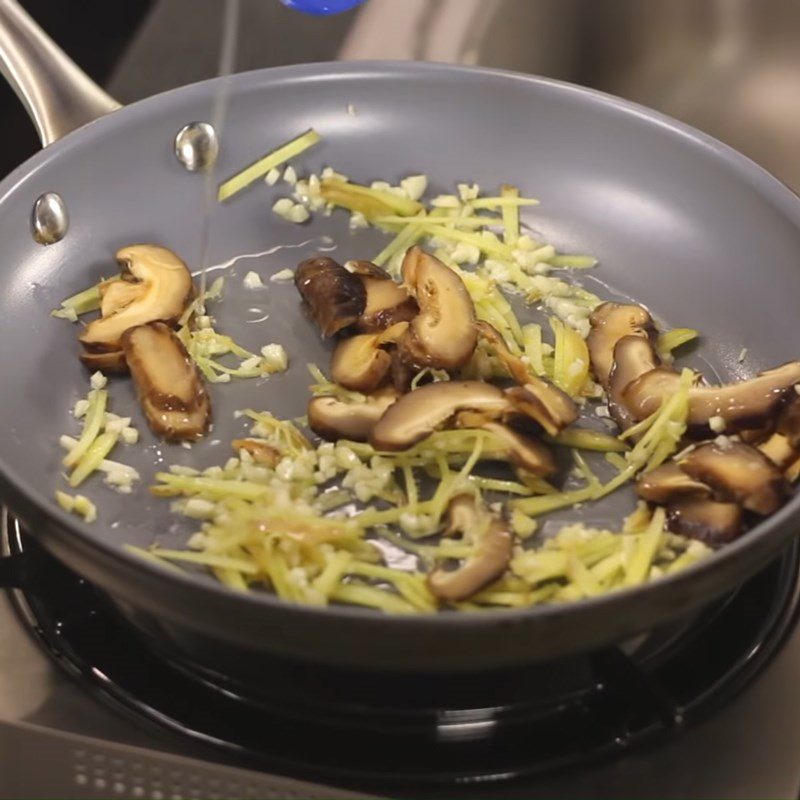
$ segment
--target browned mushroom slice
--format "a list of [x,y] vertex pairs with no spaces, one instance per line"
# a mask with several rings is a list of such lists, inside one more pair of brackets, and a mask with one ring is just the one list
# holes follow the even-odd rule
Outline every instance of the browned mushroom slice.
[[341,330],[355,323],[364,311],[366,303],[366,292],[360,279],[329,257],[317,257],[302,262],[296,270],[294,278],[296,287],[305,303],[310,315],[319,327],[324,337],[331,337]]
[[367,441],[369,434],[388,408],[396,401],[397,395],[390,389],[383,389],[368,397],[365,401],[348,403],[332,396],[323,396],[315,397],[309,402],[307,412],[309,427],[320,436],[330,441],[345,439],[356,441]]
[[412,382],[415,376],[415,370],[406,363],[396,348],[390,350],[391,362],[389,372],[391,383],[397,394],[405,394],[410,390]]
[[447,424],[459,411],[472,410],[493,415],[499,418],[513,408],[502,391],[496,387],[479,381],[442,381],[420,387],[403,396],[389,408],[372,430],[368,441],[379,450],[398,451],[407,449],[428,436],[441,426]]
[[624,337],[631,335],[647,338],[654,332],[654,323],[648,311],[641,306],[606,302],[597,307],[590,317],[591,330],[586,340],[592,367],[596,378],[604,388],[608,388],[608,383],[614,360],[614,350],[618,341]]
[[[696,428],[706,428],[713,417],[720,417],[724,422],[728,431],[757,428],[776,415],[796,384],[800,383],[800,362],[794,361],[761,373],[757,377],[738,383],[720,386],[695,386],[689,392],[689,426]],[[628,385],[623,394],[625,404],[637,420],[644,419],[659,408],[664,398],[668,398],[677,390],[680,378],[677,373],[659,367],[643,375]]]
[[188,440],[198,438],[206,432],[211,420],[211,405],[197,368],[190,358],[179,338],[169,326],[158,321],[126,330],[121,339],[127,363],[135,384],[141,407],[152,430],[168,440]]
[[104,353],[89,353],[85,352],[81,353],[80,358],[83,364],[88,368],[93,371],[99,370],[104,372],[121,373],[126,373],[128,369],[124,354],[121,350]]
[[755,448],[740,442],[727,441],[724,445],[715,443],[704,444],[690,451],[679,463],[681,469],[693,478],[706,484],[712,489],[717,500],[738,503],[746,509],[761,515],[771,514],[784,503],[788,489],[787,484],[781,472],[765,455]]
[[538,477],[546,477],[556,472],[556,465],[551,452],[544,444],[533,438],[518,432],[501,423],[493,422],[484,422],[480,427],[498,437],[507,449],[506,456],[511,463]]
[[245,438],[232,440],[232,447],[236,452],[243,450],[251,455],[255,463],[270,467],[275,467],[281,459],[281,455],[279,451],[266,442],[256,439]]
[[800,449],[800,396],[790,396],[787,403],[781,412],[777,422],[777,432],[786,436],[792,447]]
[[[170,250],[155,245],[141,244],[122,248],[115,255],[122,268],[124,277],[117,282],[126,284],[117,290],[107,285],[105,292],[107,297],[111,294],[114,304],[107,303],[105,307],[118,309],[89,323],[80,335],[79,340],[88,353],[117,352],[121,350],[121,337],[129,328],[155,321],[173,324],[178,320],[190,301],[193,291],[192,277],[184,262]],[[128,299],[130,290],[126,286],[138,286],[141,290],[139,296],[126,304],[118,307],[123,295]]]
[[772,461],[779,469],[784,470],[798,458],[800,454],[792,445],[789,439],[781,433],[774,433],[767,439],[758,445],[758,449]]
[[341,341],[334,350],[331,362],[331,376],[333,381],[350,390],[369,393],[379,386],[390,369],[392,357],[381,347],[396,342],[408,329],[408,322],[400,322],[388,329],[377,333],[361,334]]
[[718,502],[705,498],[687,499],[670,504],[667,509],[667,528],[673,532],[693,539],[697,539],[711,546],[719,546],[735,539],[742,534],[742,510],[737,504]]
[[405,288],[415,298],[420,310],[411,322],[408,331],[399,344],[400,352],[406,362],[417,368],[430,367],[452,370],[462,366],[468,362],[477,344],[477,334],[474,327],[475,315],[473,304],[468,292],[461,279],[455,272],[440,261],[418,247],[412,247],[407,252],[402,265],[402,274]]
[[656,368],[660,363],[655,350],[649,339],[640,335],[629,335],[621,338],[614,348],[614,360],[608,380],[607,388],[609,412],[622,430],[629,428],[637,421],[624,404],[623,392],[630,383],[642,375]]
[[549,435],[554,436],[577,419],[579,414],[578,406],[568,395],[547,380],[530,375],[525,386],[508,388],[505,393],[517,411],[539,423]]
[[124,276],[116,279],[100,282],[99,289],[101,297],[101,304],[100,311],[102,317],[106,317],[139,299],[147,288],[140,282],[134,282]]
[[639,496],[648,501],[662,505],[666,505],[674,501],[687,498],[708,497],[711,493],[711,489],[703,483],[692,478],[686,473],[674,462],[668,462],[642,475],[638,478],[636,489]]
[[364,310],[355,325],[361,332],[371,332],[385,329],[399,322],[410,321],[415,317],[419,310],[417,303],[404,288],[394,281],[388,273],[370,262],[362,261],[350,261],[345,264],[345,268],[360,278],[366,292],[366,302]]
[[513,546],[513,536],[505,520],[492,514],[481,502],[471,495],[460,495],[451,500],[448,510],[446,533],[450,535],[460,533],[476,542],[475,553],[456,569],[447,571],[440,566],[429,575],[427,583],[433,595],[445,601],[455,602],[467,599],[492,581],[501,576],[509,564]]
[[520,357],[511,352],[505,340],[496,328],[484,321],[476,321],[475,326],[479,336],[489,345],[500,360],[513,379],[522,385],[528,383],[532,374]]

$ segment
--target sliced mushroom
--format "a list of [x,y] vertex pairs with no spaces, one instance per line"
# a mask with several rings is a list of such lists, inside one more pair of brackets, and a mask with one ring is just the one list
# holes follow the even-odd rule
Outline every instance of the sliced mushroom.
[[324,337],[330,337],[345,328],[355,323],[363,313],[366,305],[366,291],[359,277],[351,273],[332,259],[327,257],[317,257],[302,262],[295,272],[295,284],[310,314],[320,329]]
[[330,441],[345,439],[356,441],[367,441],[372,430],[387,410],[396,400],[397,396],[392,389],[383,389],[368,397],[365,401],[349,403],[332,396],[318,396],[309,401],[307,412],[309,427],[321,437]]
[[123,335],[122,344],[128,366],[134,381],[141,406],[152,431],[169,440],[187,440],[199,438],[207,431],[211,420],[211,408],[209,399],[197,369],[177,335],[169,326],[161,322],[154,322],[128,329]]
[[446,533],[450,535],[460,533],[476,542],[475,553],[459,567],[449,571],[439,566],[428,577],[428,587],[435,596],[443,600],[455,602],[467,599],[495,579],[501,576],[507,567],[511,557],[514,539],[505,520],[493,514],[472,495],[460,495],[451,500],[448,510]]
[[794,396],[790,395],[787,403],[782,410],[778,419],[776,428],[777,432],[786,436],[792,447],[800,449],[800,395]]
[[390,407],[372,430],[369,439],[370,443],[379,450],[398,451],[407,449],[423,439],[448,422],[461,411],[470,410],[491,414],[499,418],[513,408],[502,391],[496,387],[479,381],[443,381],[425,385],[406,394]]
[[607,302],[597,307],[589,318],[591,329],[586,340],[593,371],[599,383],[607,389],[610,375],[614,361],[614,350],[618,341],[624,337],[632,335],[648,339],[654,332],[655,328],[652,318],[646,309],[638,305]]
[[93,371],[99,370],[104,372],[123,373],[128,371],[123,350],[121,350],[104,353],[81,353],[80,358],[83,364],[88,368]]
[[117,282],[126,284],[118,289],[107,286],[105,291],[106,299],[110,294],[114,303],[106,303],[107,308],[116,308],[122,295],[129,300],[131,291],[127,286],[140,286],[141,294],[108,315],[90,322],[78,338],[88,353],[117,352],[121,350],[121,338],[127,329],[159,320],[171,326],[177,321],[189,303],[194,289],[190,272],[183,261],[173,251],[148,243],[121,248],[115,255],[123,271],[123,277]]
[[397,394],[405,394],[410,390],[412,382],[415,376],[415,370],[410,367],[404,360],[396,348],[390,350],[391,362],[389,372],[391,383]]
[[[757,377],[738,383],[720,386],[695,386],[689,392],[689,426],[695,428],[707,428],[712,417],[721,417],[726,425],[726,431],[757,428],[774,417],[800,380],[800,362],[794,361],[761,373]],[[680,378],[678,373],[658,367],[643,375],[631,383],[623,392],[624,403],[637,420],[644,419],[659,408],[664,398],[668,398],[677,390]]]
[[391,356],[382,347],[396,342],[407,331],[408,322],[400,322],[385,330],[377,333],[361,334],[341,341],[334,350],[331,363],[331,378],[337,383],[350,390],[368,393],[377,388],[386,376],[391,366]]
[[637,421],[623,402],[623,392],[631,382],[659,366],[660,361],[652,344],[648,338],[640,335],[627,335],[618,340],[613,352],[614,360],[608,380],[607,388],[609,412],[621,429],[626,430]]
[[668,462],[641,475],[638,479],[636,489],[639,496],[648,501],[662,505],[666,505],[675,501],[688,498],[709,497],[711,493],[711,489],[703,483],[692,478],[686,473],[674,462]]
[[520,357],[511,352],[503,336],[490,324],[484,321],[476,321],[475,326],[479,336],[490,346],[514,380],[521,385],[528,383],[532,374]]
[[138,300],[146,290],[144,283],[131,281],[130,278],[122,277],[101,282],[98,288],[101,296],[101,316],[106,317]]
[[281,453],[269,444],[261,440],[248,438],[236,439],[232,441],[232,447],[237,452],[243,450],[250,454],[255,462],[258,464],[270,467],[275,467],[281,459]]
[[719,546],[735,539],[742,534],[742,509],[735,503],[716,502],[707,498],[699,499],[686,499],[670,504],[667,509],[667,528],[673,532],[693,539],[697,539],[711,546]]
[[493,434],[501,440],[507,449],[506,456],[511,463],[538,477],[545,477],[552,474],[556,471],[556,464],[551,452],[544,444],[533,438],[520,433],[505,425],[495,422],[485,422],[479,427]]
[[539,423],[548,434],[553,436],[576,420],[579,414],[578,406],[568,395],[547,380],[530,375],[525,386],[508,388],[505,393],[517,411]]
[[416,302],[403,287],[396,283],[386,271],[367,261],[350,261],[345,264],[345,268],[360,278],[366,293],[366,302],[364,310],[356,324],[360,331],[371,332],[385,329],[399,322],[410,321],[417,315],[419,308]]
[[787,437],[780,433],[774,433],[766,440],[758,445],[758,449],[772,461],[780,470],[784,470],[797,459],[800,455]]
[[418,247],[412,247],[407,252],[402,265],[403,284],[417,302],[420,310],[411,322],[409,329],[399,344],[399,349],[405,361],[416,368],[431,367],[451,370],[462,366],[468,362],[477,344],[477,334],[474,327],[475,315],[473,304],[468,292],[459,276],[443,263]]
[[692,450],[679,462],[679,466],[687,475],[709,486],[713,490],[716,501],[735,502],[747,509],[761,515],[771,514],[783,504],[787,494],[788,486],[781,472],[765,455],[755,448],[740,442],[728,441],[723,444],[707,443]]

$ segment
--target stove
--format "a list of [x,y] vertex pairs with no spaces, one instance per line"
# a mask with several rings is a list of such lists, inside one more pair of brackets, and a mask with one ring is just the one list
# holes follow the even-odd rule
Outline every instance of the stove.
[[800,630],[797,626],[800,547],[795,544],[757,577],[692,619],[604,651],[527,668],[473,675],[376,675],[275,660],[252,685],[237,684],[202,665],[180,659],[128,623],[104,595],[51,558],[13,518],[4,515],[0,584],[8,586],[0,602],[0,798],[41,796],[165,798],[265,797],[679,797],[796,797],[800,786],[800,695],[795,686],[800,667]]

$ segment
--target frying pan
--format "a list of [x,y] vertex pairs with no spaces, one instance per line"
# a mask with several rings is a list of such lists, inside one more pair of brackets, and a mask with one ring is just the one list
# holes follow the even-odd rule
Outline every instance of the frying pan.
[[[88,389],[88,376],[78,361],[77,328],[47,315],[62,299],[114,271],[113,254],[122,244],[160,242],[196,265],[202,236],[203,176],[184,171],[171,152],[175,133],[191,120],[209,120],[220,80],[205,81],[121,108],[76,68],[12,1],[0,2],[0,46],[7,75],[27,105],[46,147],[0,183],[3,289],[0,295],[0,483],[4,500],[50,552],[108,593],[126,614],[185,640],[194,638],[248,658],[264,653],[326,664],[385,670],[474,670],[522,664],[600,647],[690,613],[739,584],[777,553],[797,529],[800,497],[698,566],[648,585],[574,603],[513,611],[395,617],[349,607],[310,608],[288,604],[266,592],[234,593],[200,573],[177,574],[124,551],[123,544],[181,546],[190,530],[144,489],[156,470],[171,462],[207,466],[227,459],[230,440],[245,429],[232,412],[250,406],[291,418],[302,412],[308,396],[305,362],[327,363],[328,351],[303,315],[291,284],[247,293],[240,278],[253,267],[265,277],[315,253],[321,236],[332,236],[337,260],[368,257],[383,245],[378,233],[348,231],[346,218],[319,216],[308,226],[286,224],[269,211],[283,190],[261,185],[214,209],[210,234],[210,264],[284,245],[273,254],[242,263],[228,276],[226,296],[216,311],[220,326],[250,349],[274,340],[287,346],[293,366],[285,376],[212,388],[216,422],[213,434],[190,450],[162,444],[149,434],[119,456],[142,472],[142,485],[134,496],[119,496],[95,480],[85,490],[101,509],[98,522],[87,525],[57,508],[52,493],[60,486],[58,437],[77,428],[69,410]],[[755,164],[704,134],[635,104],[563,83],[489,70],[407,63],[351,63],[271,69],[234,76],[218,166],[220,177],[234,173],[267,150],[313,126],[324,142],[298,162],[298,169],[319,171],[326,163],[360,181],[425,172],[434,191],[449,190],[456,180],[472,180],[487,188],[510,180],[543,202],[523,219],[564,252],[593,252],[600,260],[601,294],[639,298],[669,325],[699,327],[705,337],[697,355],[707,374],[731,379],[796,358],[800,352],[796,307],[800,291],[800,203],[795,195]],[[72,222],[65,239],[46,248],[33,242],[28,226],[33,202],[45,190],[61,194]],[[618,492],[607,503],[584,510],[584,520],[610,524],[632,509],[632,493]],[[141,420],[129,379],[110,381],[112,410]],[[736,358],[744,346],[749,354],[743,365]]]

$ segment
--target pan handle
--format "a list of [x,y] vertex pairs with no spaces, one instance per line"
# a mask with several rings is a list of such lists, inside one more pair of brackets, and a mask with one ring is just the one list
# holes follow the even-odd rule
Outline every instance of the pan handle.
[[48,145],[81,126],[120,107],[119,103],[101,89],[69,58],[20,6],[16,0],[0,0],[0,70],[23,103],[37,131],[43,146]]

